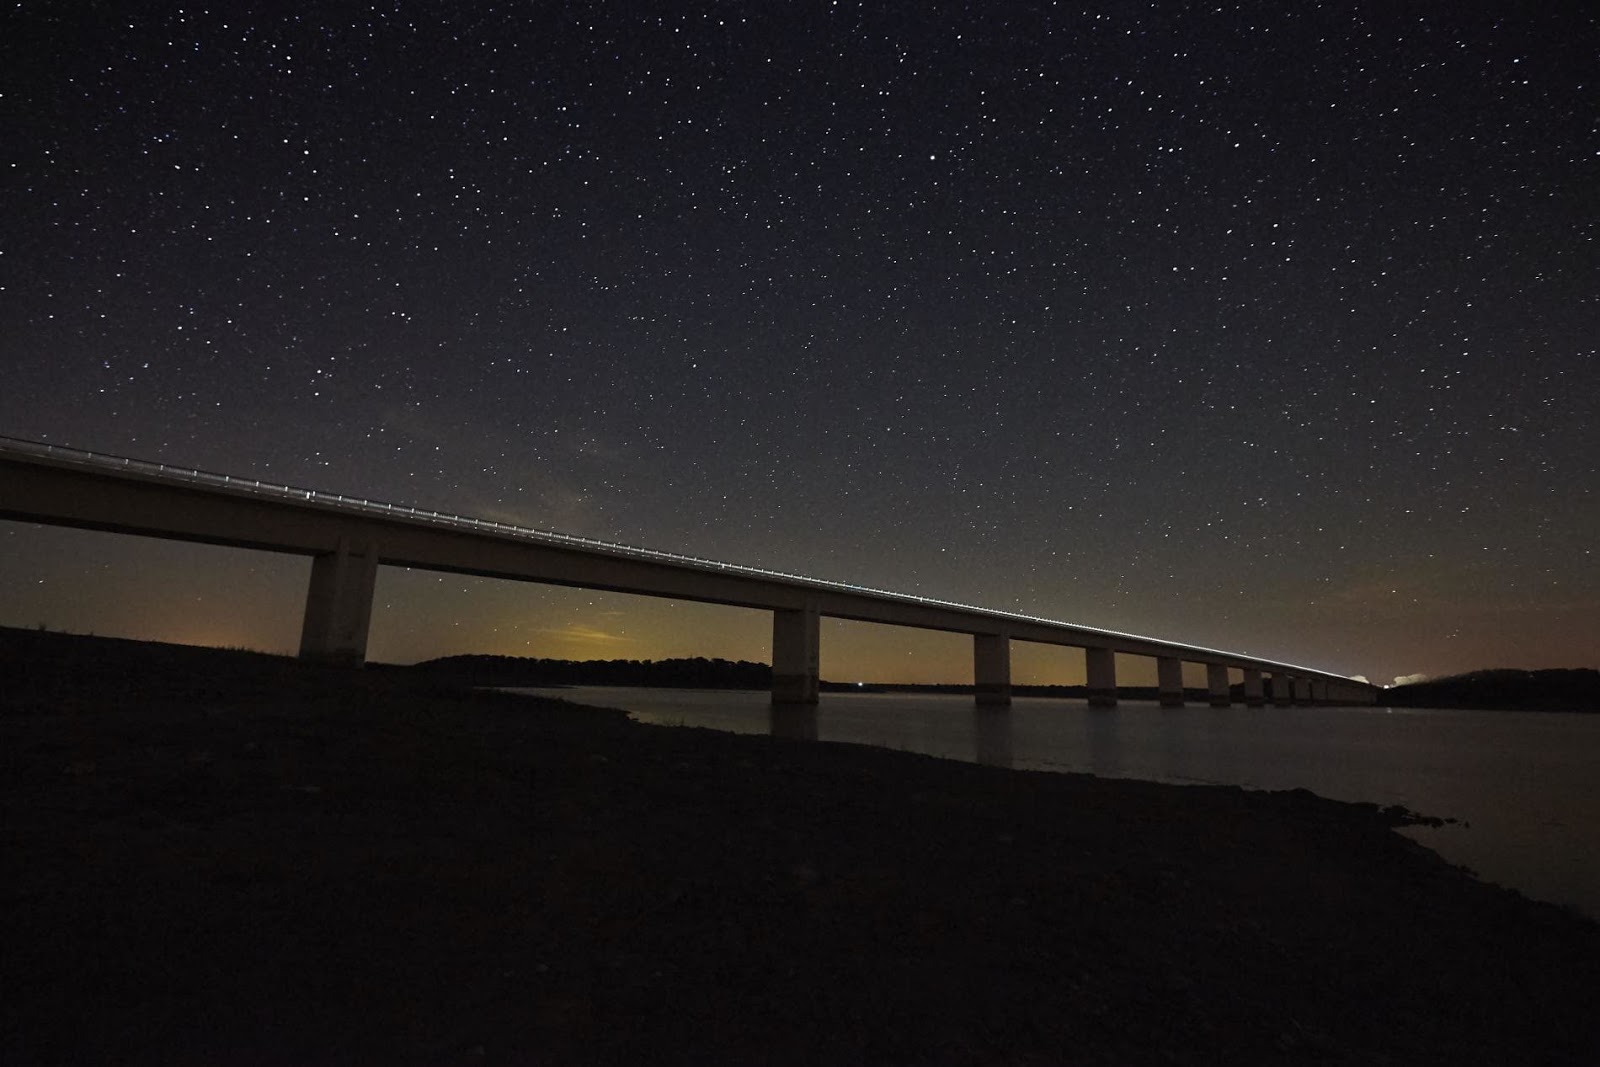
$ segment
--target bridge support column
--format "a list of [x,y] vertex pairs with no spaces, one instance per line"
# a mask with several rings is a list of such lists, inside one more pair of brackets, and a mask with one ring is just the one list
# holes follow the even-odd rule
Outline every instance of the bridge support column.
[[1229,707],[1231,703],[1228,669],[1224,664],[1207,664],[1207,681],[1209,702],[1212,707]]
[[799,609],[779,609],[774,611],[772,650],[773,677],[771,703],[776,704],[818,704],[820,647],[820,615],[814,608]]
[[1098,707],[1112,707],[1117,705],[1117,688],[1114,653],[1111,648],[1085,648],[1086,684],[1088,705]]
[[1259,669],[1251,668],[1242,668],[1243,684],[1245,702],[1247,706],[1258,707],[1265,705],[1265,700],[1262,673]]
[[974,644],[974,688],[976,704],[990,706],[1008,706],[1011,702],[1011,685],[1009,636],[1002,634],[974,634],[973,638]]
[[1172,657],[1157,657],[1158,701],[1162,707],[1182,707],[1185,701],[1183,687],[1182,660]]
[[377,558],[375,547],[369,544],[357,551],[342,537],[336,551],[314,557],[304,615],[299,655],[301,659],[360,667],[365,661],[375,585]]
[[1276,673],[1271,677],[1273,702],[1276,706],[1289,706],[1293,704],[1293,692],[1292,681],[1286,674]]

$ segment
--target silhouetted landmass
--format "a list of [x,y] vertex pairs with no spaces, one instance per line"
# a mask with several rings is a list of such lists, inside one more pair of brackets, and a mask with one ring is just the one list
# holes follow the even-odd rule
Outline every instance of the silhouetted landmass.
[[1384,691],[1380,701],[1391,706],[1481,709],[1566,711],[1600,713],[1600,671],[1593,669],[1559,669],[1539,670],[1491,669],[1397,686]]
[[[819,684],[822,691],[841,692],[882,692],[969,695],[975,691],[973,685],[961,683],[871,683],[824,681]],[[1086,694],[1085,686],[1031,685],[1013,684],[1012,695],[1070,698],[1083,698]],[[1118,692],[1133,700],[1130,689],[1122,689]]]
[[[404,669],[434,679],[478,686],[515,687],[586,685],[769,690],[772,670],[768,664],[700,657],[662,660],[604,660],[582,661],[490,655],[460,655],[425,661]],[[1380,700],[1392,706],[1521,710],[1562,710],[1600,712],[1600,670],[1486,670],[1387,689]],[[826,692],[971,694],[972,684],[863,683],[823,680],[819,687]],[[1084,685],[1012,685],[1013,695],[1074,699],[1086,698]],[[1119,700],[1156,701],[1159,694],[1155,686],[1119,686]],[[1192,705],[1206,705],[1210,694],[1203,688],[1185,688],[1185,701]],[[1245,702],[1242,684],[1230,685],[1230,698],[1235,705]]]
[[[972,684],[952,683],[855,683],[822,681],[819,687],[825,692],[883,692],[967,695],[974,693]],[[1012,695],[1018,697],[1041,697],[1061,699],[1086,699],[1087,687],[1079,685],[1012,684]],[[1159,690],[1154,686],[1119,686],[1116,691],[1119,699],[1133,702],[1158,700]],[[1185,702],[1192,704],[1206,704],[1209,698],[1208,690],[1199,688],[1185,688]],[[1234,696],[1235,704],[1243,701],[1242,686]]]
[[[493,655],[466,654],[423,661],[404,669],[433,679],[489,687],[606,686],[763,690],[771,688],[771,668],[768,664],[701,657],[660,660],[571,660]],[[825,692],[972,694],[972,684],[865,683],[821,680],[818,687]],[[1084,685],[1013,685],[1013,695],[1081,699],[1087,695]],[[1154,686],[1123,686],[1118,689],[1119,698],[1131,701],[1155,701],[1159,692]],[[1209,697],[1205,689],[1186,689],[1186,700],[1203,705]]]
[[424,661],[413,666],[410,671],[436,679],[446,679],[470,685],[502,687],[585,685],[667,687],[726,689],[771,689],[771,667],[761,663],[697,657],[649,661],[619,659],[584,661],[490,655],[459,655]]

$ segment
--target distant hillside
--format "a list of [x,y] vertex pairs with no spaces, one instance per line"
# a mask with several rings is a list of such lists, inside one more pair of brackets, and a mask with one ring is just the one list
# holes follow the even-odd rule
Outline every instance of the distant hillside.
[[1391,706],[1472,708],[1519,710],[1554,710],[1600,713],[1600,671],[1592,669],[1558,669],[1531,671],[1508,669],[1484,670],[1385,689],[1380,699]]
[[771,687],[771,668],[766,664],[718,659],[693,658],[646,661],[630,660],[582,661],[485,655],[460,655],[425,661],[409,669],[436,678],[484,686],[604,685],[697,688],[766,689]]

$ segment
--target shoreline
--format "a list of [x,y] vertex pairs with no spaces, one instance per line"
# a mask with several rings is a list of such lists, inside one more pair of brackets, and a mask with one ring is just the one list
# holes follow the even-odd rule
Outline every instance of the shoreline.
[[1600,980],[1600,925],[1476,880],[1394,831],[1408,816],[1314,796],[990,768],[892,751],[633,723],[622,713],[307,665],[263,655],[9,630],[0,634],[5,822],[5,1006],[0,1052],[8,1062],[518,1062],[677,1061],[1017,1063],[1224,1062],[1589,1063],[1600,1049],[1589,993]]
[[[1402,807],[1443,821],[1443,825],[1411,825],[1397,830],[1486,881],[1600,920],[1600,860],[1585,829],[1600,812],[1574,761],[1600,741],[1599,723],[1584,716],[1562,716],[1566,746],[1539,732],[1556,724],[1462,710],[1327,707],[1286,714],[1279,708],[1171,709],[1126,702],[1117,709],[1091,710],[1081,701],[1017,698],[1003,714],[979,713],[968,694],[824,694],[815,709],[772,712],[764,692],[599,687],[574,690],[513,690],[626,709],[642,722],[860,743],[999,767],[1069,772],[1183,785],[1214,784],[1267,792],[1304,788],[1328,799]],[[1520,771],[1538,790],[1517,787],[1501,775]],[[1356,759],[1331,758],[1348,746],[1365,753]]]

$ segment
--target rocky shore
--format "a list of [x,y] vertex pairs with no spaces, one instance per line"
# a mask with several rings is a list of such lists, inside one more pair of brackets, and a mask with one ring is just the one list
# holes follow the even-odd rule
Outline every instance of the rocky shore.
[[1600,1061],[1600,926],[1478,881],[1391,830],[1405,815],[1316,797],[1001,770],[873,749],[635,725],[619,713],[419,682],[398,672],[322,670],[267,656],[0,629],[0,895],[0,1062],[172,1064],[470,1063],[1593,1064]]

